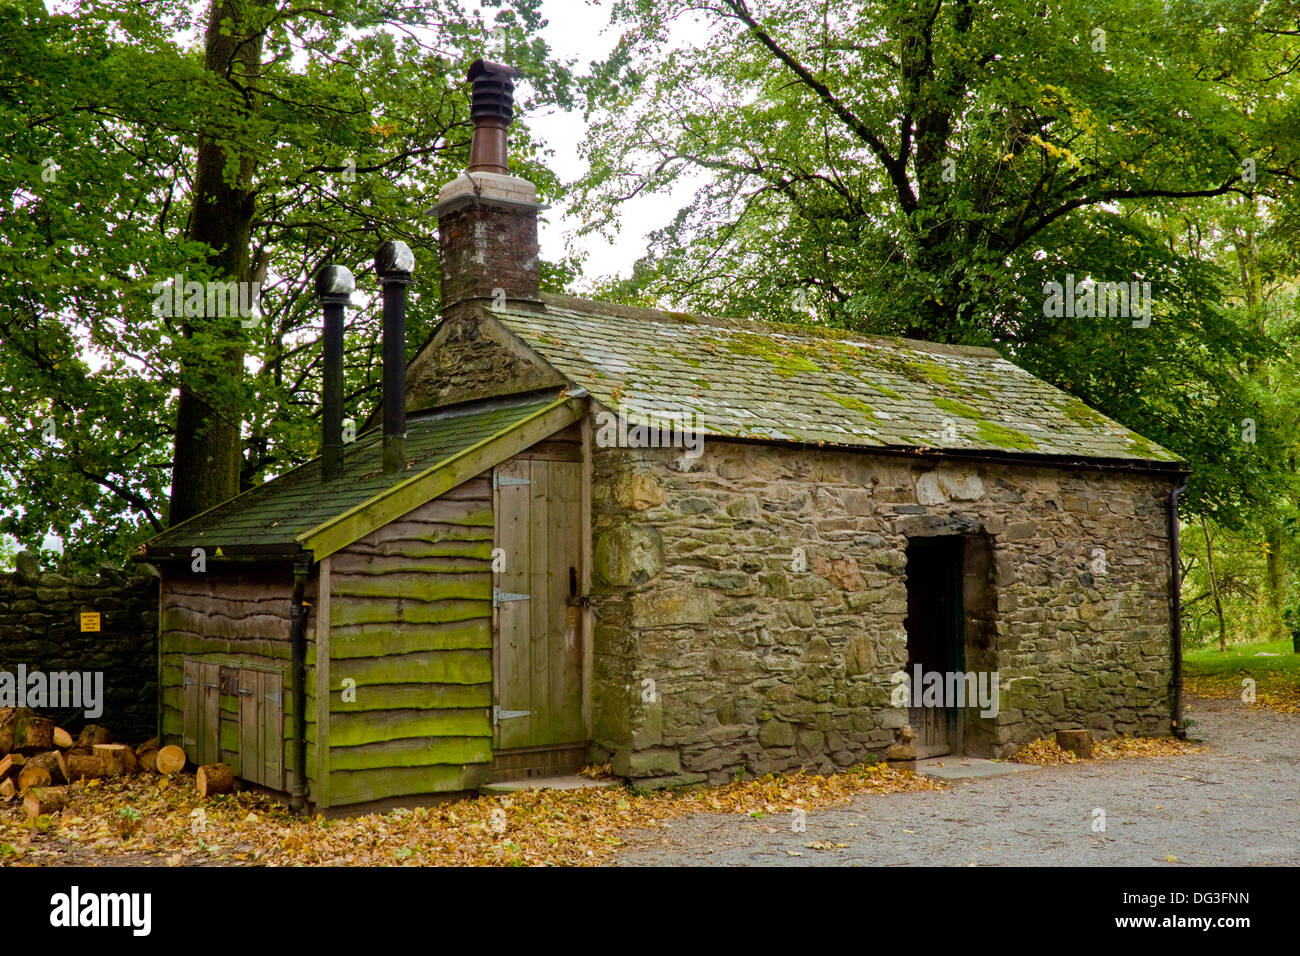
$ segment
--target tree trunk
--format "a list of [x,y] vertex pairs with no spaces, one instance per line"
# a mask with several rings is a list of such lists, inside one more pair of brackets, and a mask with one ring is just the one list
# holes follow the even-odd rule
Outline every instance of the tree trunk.
[[1267,641],[1279,641],[1285,639],[1286,633],[1283,618],[1283,607],[1286,582],[1285,564],[1283,556],[1284,541],[1282,533],[1276,523],[1270,522],[1266,532],[1267,549],[1265,583],[1268,620]]
[[[217,353],[183,359],[174,450],[170,522],[173,526],[239,493],[242,410],[237,402],[238,385],[244,378],[242,334],[239,316],[204,316],[196,323],[182,322],[182,335],[192,340],[198,327],[215,338]],[[255,204],[252,183],[256,160],[250,154],[231,156],[229,140],[205,136],[198,143],[194,195],[189,238],[206,244],[211,250],[208,260],[215,281],[250,282],[249,248]],[[230,124],[238,128],[242,119],[256,112],[256,96],[247,89],[248,77],[260,74],[264,38],[259,23],[268,0],[211,0],[205,44],[205,70],[228,81],[238,104]],[[228,165],[236,171],[228,176]]]
[[1226,627],[1221,598],[1214,569],[1213,558],[1213,548],[1206,518],[1201,514],[1201,521],[1207,549],[1207,570],[1218,619],[1220,636],[1220,650],[1226,653]]

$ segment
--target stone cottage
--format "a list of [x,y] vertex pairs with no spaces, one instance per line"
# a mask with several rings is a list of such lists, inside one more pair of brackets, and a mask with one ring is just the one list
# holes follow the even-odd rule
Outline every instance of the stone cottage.
[[[148,545],[162,572],[163,736],[180,740],[203,721],[182,690],[185,667],[199,684],[206,658],[216,695],[253,640],[264,672],[288,667],[289,617],[303,609],[302,729],[261,732],[259,747],[300,739],[310,800],[324,806],[448,790],[611,760],[616,773],[653,786],[804,767],[829,770],[881,755],[906,723],[917,729],[919,754],[1001,755],[1064,726],[1158,735],[1177,722],[1172,510],[1186,467],[1176,456],[1020,369],[995,351],[626,307],[539,292],[536,190],[506,171],[510,73],[480,61],[472,70],[476,129],[471,167],[439,194],[443,319],[404,371],[405,467],[381,472],[379,415],[343,456],[342,476],[322,495],[319,459],[167,532]],[[248,614],[214,613],[230,597],[269,616],[265,634]],[[209,732],[212,754],[238,751],[241,732]],[[197,546],[209,556],[202,575],[186,566]]]

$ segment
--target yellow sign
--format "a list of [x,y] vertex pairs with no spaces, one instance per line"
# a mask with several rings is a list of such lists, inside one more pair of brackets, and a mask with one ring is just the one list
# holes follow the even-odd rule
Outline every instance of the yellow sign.
[[80,616],[81,628],[81,632],[99,632],[101,629],[101,616],[99,612],[82,612]]

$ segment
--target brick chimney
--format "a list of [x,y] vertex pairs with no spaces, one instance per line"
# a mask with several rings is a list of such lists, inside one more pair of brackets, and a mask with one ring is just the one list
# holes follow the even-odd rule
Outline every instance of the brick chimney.
[[514,68],[479,59],[470,66],[467,76],[472,85],[471,116],[474,126],[469,169],[441,189],[435,211],[439,224],[443,315],[467,302],[505,298],[510,307],[539,307],[538,237],[537,214],[540,208],[533,183],[509,175],[507,161],[507,131],[513,116]]

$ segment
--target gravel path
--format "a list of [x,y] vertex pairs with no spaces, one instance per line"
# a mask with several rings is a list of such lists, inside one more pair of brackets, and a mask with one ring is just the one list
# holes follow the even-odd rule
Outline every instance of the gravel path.
[[[1025,773],[952,782],[946,791],[861,796],[839,808],[809,812],[806,832],[792,833],[788,814],[759,820],[737,815],[698,814],[672,821],[670,827],[627,834],[628,847],[615,861],[622,866],[869,865],[1168,865],[1170,855],[1183,865],[1300,865],[1300,717],[1229,701],[1188,698],[1187,716],[1197,722],[1190,730],[1212,748],[1208,753],[1174,757],[1140,758],[1040,768]],[[1105,832],[1093,833],[1094,808],[1105,809]]]

